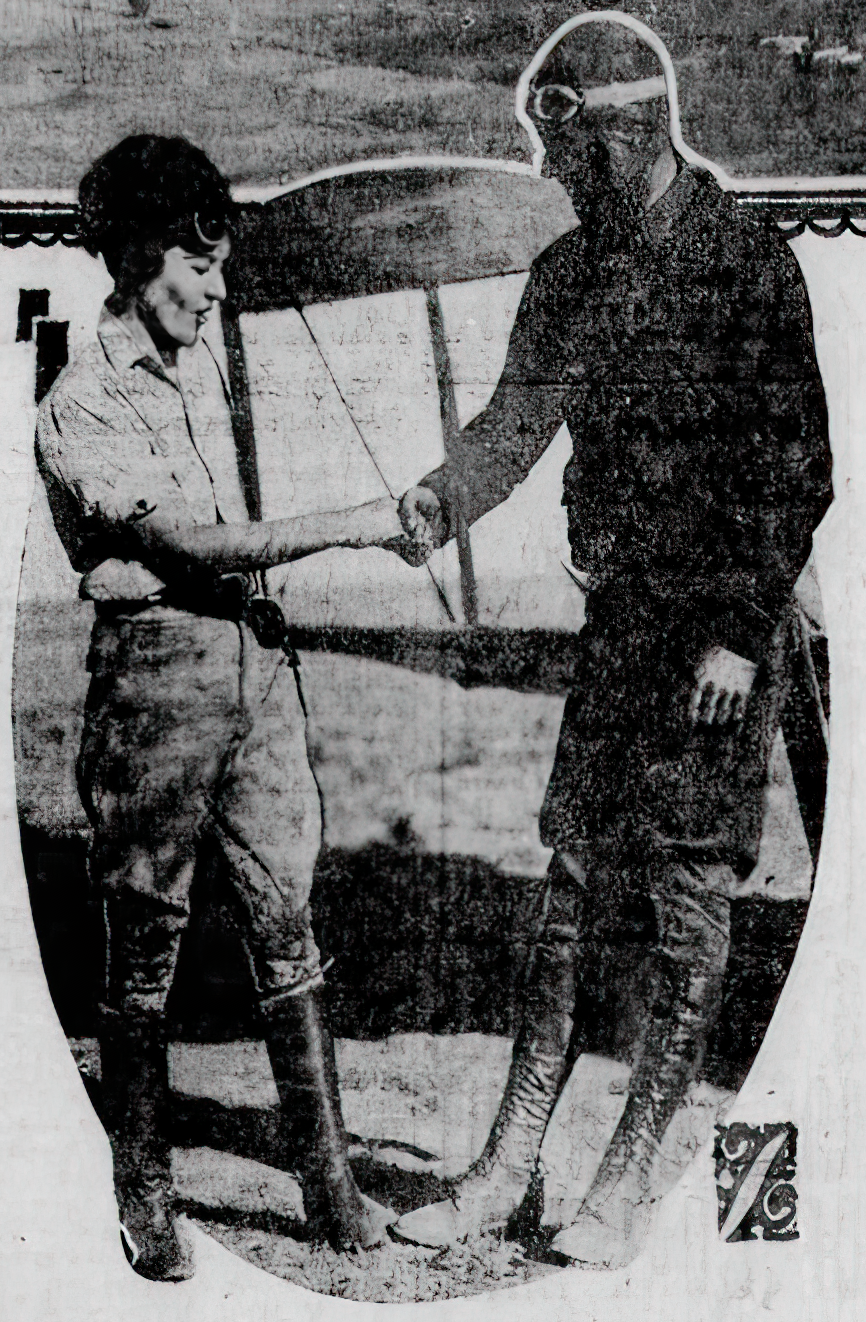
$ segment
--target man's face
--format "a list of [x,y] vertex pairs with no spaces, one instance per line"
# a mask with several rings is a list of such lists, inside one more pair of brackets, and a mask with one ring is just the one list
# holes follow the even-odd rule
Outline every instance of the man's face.
[[623,183],[629,184],[638,180],[652,164],[659,152],[660,139],[667,128],[659,109],[667,110],[657,99],[616,107],[598,106],[585,115],[585,128],[607,148],[613,174]]
[[226,296],[223,268],[230,252],[230,239],[226,235],[206,254],[191,252],[180,246],[172,247],[166,252],[162,271],[146,285],[142,293],[139,306],[150,333],[159,347],[193,346],[214,303],[223,302]]
[[636,183],[653,163],[666,139],[667,128],[666,101],[662,98],[638,100],[630,104],[593,104],[593,93],[589,92],[586,105],[579,108],[564,95],[567,89],[559,87],[546,88],[542,85],[534,105],[540,133],[549,147],[555,138],[559,153],[570,145],[577,160],[582,158],[589,142],[600,142],[606,149],[612,174],[617,181],[626,186]]

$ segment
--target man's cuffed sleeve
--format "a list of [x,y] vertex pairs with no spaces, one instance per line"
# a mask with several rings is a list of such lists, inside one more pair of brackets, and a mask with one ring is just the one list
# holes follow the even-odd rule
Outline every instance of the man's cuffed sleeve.
[[508,498],[542,456],[561,425],[564,415],[562,387],[504,384],[498,388],[488,408],[452,441],[445,464],[423,479],[420,484],[434,491],[443,507],[450,537],[456,533],[456,513],[458,508],[468,524],[472,524]]

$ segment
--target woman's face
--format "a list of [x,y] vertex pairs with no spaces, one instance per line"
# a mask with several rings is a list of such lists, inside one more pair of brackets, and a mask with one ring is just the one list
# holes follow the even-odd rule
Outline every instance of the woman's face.
[[191,252],[180,246],[174,246],[166,252],[162,271],[144,287],[138,302],[139,312],[158,347],[188,347],[194,344],[205,321],[214,304],[222,302],[226,296],[223,268],[230,252],[230,239],[226,235],[206,254]]

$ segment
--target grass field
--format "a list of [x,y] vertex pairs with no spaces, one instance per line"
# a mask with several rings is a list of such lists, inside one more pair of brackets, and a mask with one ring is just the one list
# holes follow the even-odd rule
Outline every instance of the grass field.
[[[542,39],[579,5],[567,0],[350,0],[152,0],[146,18],[134,17],[129,0],[1,0],[0,16],[0,187],[73,187],[90,159],[131,131],[182,132],[206,148],[238,184],[288,179],[339,162],[407,152],[438,152],[526,159],[525,142],[513,119],[513,90],[518,74]],[[623,6],[652,24],[668,42],[678,63],[687,141],[739,174],[825,174],[866,172],[866,64],[815,57],[811,63],[760,41],[778,34],[807,36],[814,52],[844,46],[856,57],[866,40],[866,17],[858,0],[652,0],[623,0]]]

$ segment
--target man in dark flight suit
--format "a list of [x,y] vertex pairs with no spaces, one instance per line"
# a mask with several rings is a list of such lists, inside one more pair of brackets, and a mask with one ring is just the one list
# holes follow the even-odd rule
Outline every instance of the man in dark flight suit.
[[832,499],[827,411],[813,343],[809,302],[797,262],[779,235],[745,214],[709,173],[689,165],[671,149],[664,100],[654,99],[631,34],[598,25],[579,29],[575,62],[546,68],[533,90],[534,111],[547,148],[546,167],[570,192],[580,224],[535,260],[512,331],[505,368],[490,404],[451,444],[448,462],[422,483],[442,501],[441,541],[456,531],[458,512],[470,524],[509,497],[566,421],[575,447],[563,477],[573,562],[586,589],[586,623],[578,641],[578,664],[540,821],[542,841],[555,850],[541,908],[540,937],[530,961],[523,1018],[501,1107],[483,1155],[455,1184],[452,1200],[410,1212],[395,1227],[405,1239],[440,1245],[507,1221],[537,1176],[542,1136],[568,1074],[568,1042],[580,1040],[575,958],[581,933],[636,892],[652,899],[658,931],[655,959],[666,995],[649,1017],[623,1115],[574,1225],[559,1232],[553,1247],[573,1260],[610,1264],[633,1257],[647,1223],[650,1167],[666,1128],[699,1069],[718,1008],[729,947],[731,890],[756,863],[769,755],[789,686],[792,649],[799,644],[791,591],[809,556],[813,532]]

